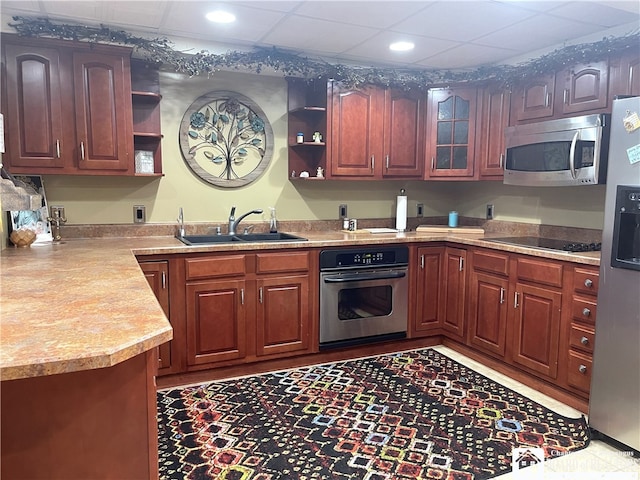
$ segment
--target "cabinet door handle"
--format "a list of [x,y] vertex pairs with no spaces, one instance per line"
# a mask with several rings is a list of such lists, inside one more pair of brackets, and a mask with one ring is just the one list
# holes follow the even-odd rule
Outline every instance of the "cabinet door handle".
[[549,107],[551,103],[551,93],[547,93],[546,97],[545,98],[545,107]]
[[81,142],[80,146],[81,152],[81,159],[84,160],[85,160],[85,153],[84,142]]
[[425,262],[424,255],[421,255],[420,262],[420,268],[423,269],[424,269],[425,265]]
[[58,138],[56,141],[56,158],[60,158],[61,157],[60,148],[60,142]]
[[460,272],[463,271],[464,267],[464,259],[463,257],[459,257],[459,270]]
[[385,163],[386,169],[387,170],[389,169],[389,165],[390,159],[388,154],[387,154],[385,159]]
[[582,312],[585,317],[589,317],[591,313],[590,309],[586,308],[584,308]]
[[259,303],[262,304],[263,302],[263,287],[260,287],[259,290]]
[[587,337],[583,336],[580,340],[580,343],[585,346],[587,346],[589,343],[589,339]]
[[244,296],[244,288],[241,288],[240,291],[240,295],[241,305],[244,305],[245,301]]
[[590,288],[593,286],[593,281],[591,279],[587,278],[584,282],[585,287]]
[[505,290],[502,286],[500,289],[500,304],[503,304],[505,300]]
[[375,155],[371,155],[371,171],[373,172],[375,169]]
[[587,367],[584,365],[580,365],[578,369],[580,373],[585,374],[587,371]]
[[499,159],[499,168],[502,169],[503,167],[505,155],[504,153],[501,153]]
[[431,170],[433,171],[435,168],[435,159],[433,156],[431,159]]
[[515,292],[514,297],[514,308],[518,308],[519,306],[519,293],[517,292]]
[[163,272],[161,272],[161,287],[163,290],[166,289],[166,274],[163,270]]
[[569,103],[569,89],[564,89],[563,96],[564,105]]

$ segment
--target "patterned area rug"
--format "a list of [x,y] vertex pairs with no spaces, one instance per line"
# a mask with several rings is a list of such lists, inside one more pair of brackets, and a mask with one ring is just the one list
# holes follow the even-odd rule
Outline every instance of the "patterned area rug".
[[511,455],[515,447],[543,447],[547,459],[584,448],[589,443],[589,431],[584,418],[566,418],[431,349],[424,349],[338,363],[320,365],[158,392],[159,426],[159,462],[161,479],[215,479],[238,480],[299,479],[362,479],[366,480],[405,479],[480,480],[511,472]]

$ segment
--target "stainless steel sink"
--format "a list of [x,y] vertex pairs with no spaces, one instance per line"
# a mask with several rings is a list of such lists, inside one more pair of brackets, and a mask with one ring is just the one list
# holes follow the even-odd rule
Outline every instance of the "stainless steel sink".
[[276,233],[254,233],[230,235],[193,235],[177,236],[176,238],[185,244],[190,246],[197,245],[222,244],[227,243],[258,242],[285,242],[306,241],[307,239],[292,234],[281,232]]

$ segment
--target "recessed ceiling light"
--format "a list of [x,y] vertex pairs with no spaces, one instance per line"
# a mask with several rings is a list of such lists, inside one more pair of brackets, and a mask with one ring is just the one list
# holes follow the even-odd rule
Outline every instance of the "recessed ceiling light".
[[210,21],[217,23],[230,23],[235,22],[236,18],[234,14],[221,10],[216,10],[206,14],[206,18]]
[[412,42],[406,41],[398,41],[400,42],[395,42],[391,44],[390,43],[389,49],[393,51],[407,51],[412,50],[415,46],[416,45]]

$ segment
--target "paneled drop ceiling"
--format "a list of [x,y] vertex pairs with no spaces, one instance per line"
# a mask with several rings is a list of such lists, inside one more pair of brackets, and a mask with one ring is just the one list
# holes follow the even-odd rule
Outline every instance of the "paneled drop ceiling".
[[[288,0],[222,1],[169,0],[147,1],[2,0],[0,4],[4,31],[12,31],[6,24],[13,15],[47,17],[51,19],[88,25],[103,24],[139,35],[164,36],[181,45],[193,42],[213,52],[262,46],[276,46],[291,52],[347,63],[443,69],[475,68],[481,65],[505,63],[515,59],[522,59],[589,37],[596,41],[613,31],[618,35],[637,32],[640,27],[640,1],[529,1],[525,0],[419,1],[326,1],[320,0],[292,1]],[[225,25],[212,24],[203,17],[207,12],[222,8],[236,14],[237,22]],[[415,50],[400,53],[388,51],[389,42],[407,39],[415,44]]]

